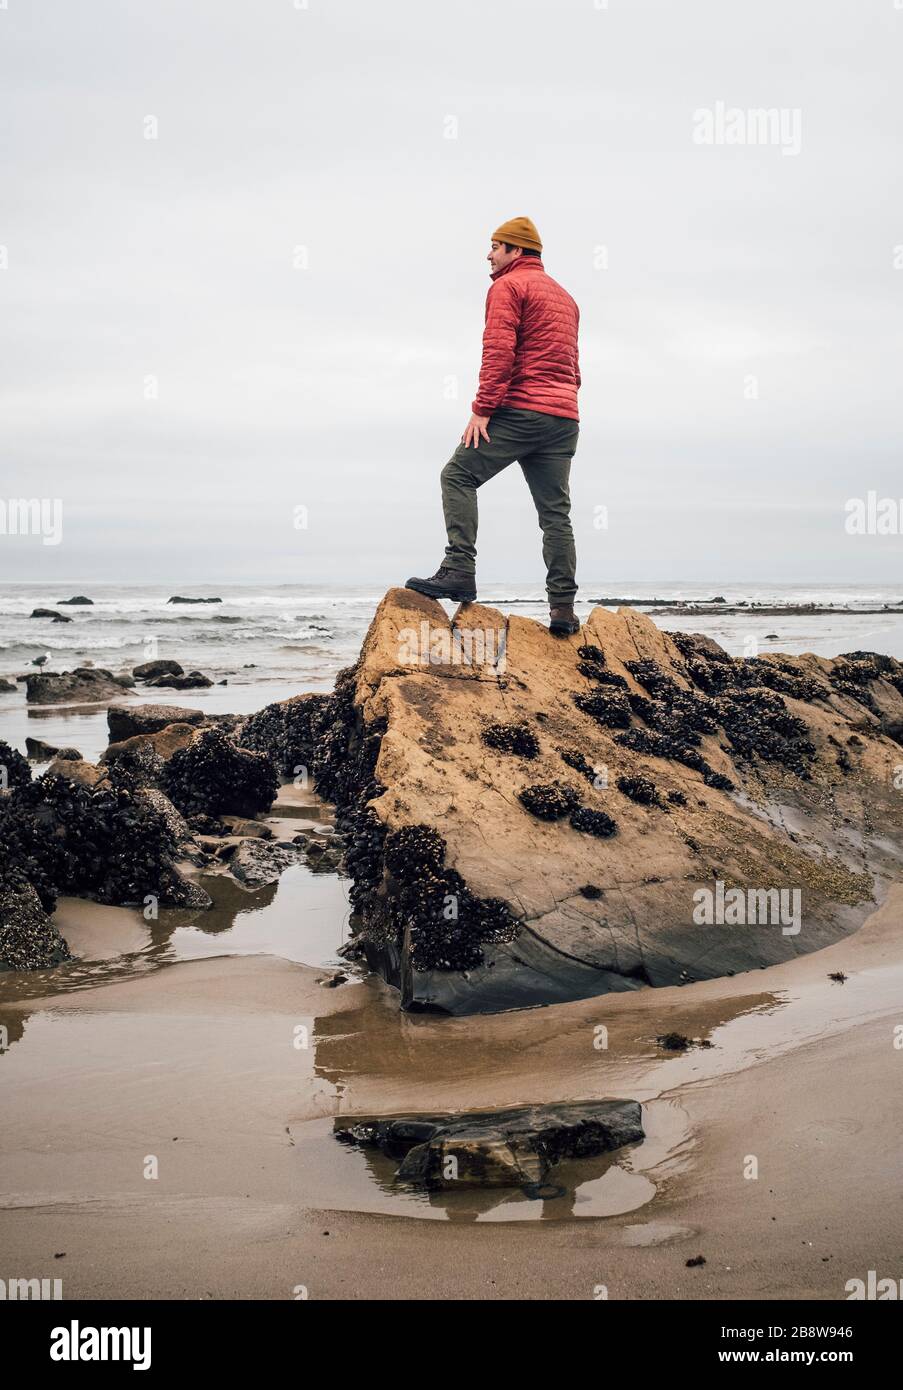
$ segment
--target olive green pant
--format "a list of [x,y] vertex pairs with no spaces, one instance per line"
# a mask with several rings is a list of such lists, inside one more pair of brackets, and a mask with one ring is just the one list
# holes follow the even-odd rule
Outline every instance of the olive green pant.
[[542,551],[547,573],[546,586],[550,604],[572,604],[577,591],[575,545],[570,519],[569,477],[571,460],[577,448],[579,426],[576,420],[529,410],[501,407],[492,414],[486,427],[490,442],[480,438],[479,447],[459,445],[441,472],[442,499],[448,539],[444,563],[457,570],[475,575],[478,516],[476,489],[515,461],[519,462],[535,504],[543,538]]

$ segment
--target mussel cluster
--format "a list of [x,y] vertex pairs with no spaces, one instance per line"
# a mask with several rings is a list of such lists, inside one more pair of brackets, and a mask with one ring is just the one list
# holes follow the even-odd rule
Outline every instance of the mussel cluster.
[[[13,748],[4,740],[0,740],[0,769],[5,769],[5,785],[8,789],[12,789],[26,785],[31,781],[31,769],[27,760],[18,750]],[[4,785],[1,781],[0,786]]]
[[622,676],[603,667],[589,662],[579,662],[577,666],[578,672],[598,685],[606,685],[625,690],[629,689],[627,682]]
[[218,726],[201,731],[191,744],[175,752],[167,763],[162,781],[163,789],[177,808],[185,815],[203,813],[216,816],[226,812],[248,817],[270,807],[276,795],[278,780],[276,768],[269,755],[240,747]]
[[668,801],[675,805],[684,806],[687,804],[687,797],[680,789],[673,789],[667,792],[667,797]]
[[656,698],[664,700],[671,699],[680,689],[678,684],[654,659],[637,659],[624,662],[627,668],[637,681]]
[[383,873],[383,846],[386,832],[384,824],[371,807],[362,806],[355,818],[353,830],[346,836],[345,865],[353,880],[349,892],[349,901],[353,910],[365,916],[372,895],[382,881]]
[[734,784],[721,774],[715,772],[697,749],[701,742],[700,734],[715,732],[719,725],[720,710],[716,701],[685,690],[663,672],[654,661],[627,663],[635,677],[657,692],[656,698],[652,699],[632,693],[628,697],[631,710],[648,725],[645,729],[633,727],[614,737],[617,743],[638,753],[671,759],[700,772],[706,784],[730,791]]
[[579,795],[575,789],[558,781],[546,784],[535,784],[522,789],[518,794],[518,798],[527,810],[539,819],[550,821],[562,819],[580,804]]
[[627,663],[636,678],[661,697],[652,702],[632,697],[632,707],[666,742],[653,747],[648,740],[639,740],[634,729],[617,739],[626,746],[660,756],[670,757],[700,771],[707,786],[727,791],[734,787],[730,779],[712,769],[695,749],[700,741],[696,733],[714,732],[719,725],[724,728],[733,751],[738,757],[781,763],[801,777],[809,777],[809,765],[816,752],[805,721],[792,714],[778,692],[762,686],[760,676],[770,663],[759,661],[734,661],[724,654],[714,655],[685,634],[671,634],[683,652],[695,653],[686,663],[689,674],[692,660],[698,660],[709,674],[700,680],[698,669],[693,676],[704,689],[718,691],[714,697],[696,695],[683,690],[651,661]]
[[782,764],[802,778],[811,776],[808,764],[817,753],[805,721],[791,714],[782,698],[774,692],[764,689],[738,690],[719,700],[722,716],[722,723],[734,753],[740,757],[749,759],[754,757]]
[[789,662],[773,655],[766,658],[750,659],[745,663],[753,685],[762,685],[780,694],[808,702],[830,698],[831,690],[824,682],[796,668]]
[[[566,784],[556,781],[548,784],[536,784],[523,789],[518,795],[521,802],[530,813],[545,821],[557,821],[567,816],[573,829],[600,837],[608,837],[617,833],[617,824],[607,813],[582,806],[578,791]],[[595,775],[593,769],[589,768],[590,779]]]
[[0,882],[32,884],[45,911],[52,913],[58,894],[89,896],[104,904],[140,903],[151,893],[163,904],[178,906],[189,900],[191,885],[181,880],[174,870],[175,839],[163,815],[135,794],[137,790],[129,776],[114,766],[109,773],[110,785],[90,787],[51,772],[16,789],[0,803]]
[[630,726],[631,713],[630,706],[625,695],[620,690],[597,687],[588,693],[575,693],[571,696],[576,707],[588,714],[604,727],[619,728],[626,728]]
[[597,666],[605,666],[606,662],[606,658],[603,650],[595,644],[583,644],[577,648],[577,654],[580,658]]
[[556,751],[565,763],[573,769],[581,773],[592,785],[595,781],[596,770],[581,751],[571,748],[557,747]]
[[515,940],[519,927],[506,902],[497,898],[480,899],[474,895],[456,870],[443,868],[445,842],[433,827],[412,824],[386,834],[383,844],[383,862],[394,880],[387,913],[400,939],[402,930],[410,926],[411,962],[416,970],[467,970],[484,962],[484,945]]
[[763,686],[802,700],[825,698],[831,693],[824,684],[800,671],[788,661],[775,656],[756,658],[733,658],[721,650],[711,646],[697,634],[671,632],[666,634],[674,641],[684,658],[684,673],[700,689],[709,694],[716,695],[729,691]]
[[251,750],[268,754],[283,775],[294,776],[297,768],[312,766],[314,750],[323,731],[320,726],[323,714],[329,710],[333,696],[324,694],[309,694],[296,699],[274,703],[251,715],[244,723],[241,733],[241,745]]
[[481,738],[488,746],[498,751],[533,759],[538,756],[540,749],[538,739],[532,730],[524,723],[508,723],[493,721],[485,725],[481,732]]
[[617,830],[617,825],[613,818],[605,812],[582,806],[578,806],[570,813],[569,822],[574,829],[602,838],[613,836]]
[[618,777],[616,785],[621,792],[636,802],[645,805],[661,805],[661,800],[655,784],[651,779],[641,775],[626,775]]
[[34,887],[25,881],[14,883],[0,881],[0,966],[15,970],[33,970],[51,967],[71,958],[71,952],[67,943],[44,908]]

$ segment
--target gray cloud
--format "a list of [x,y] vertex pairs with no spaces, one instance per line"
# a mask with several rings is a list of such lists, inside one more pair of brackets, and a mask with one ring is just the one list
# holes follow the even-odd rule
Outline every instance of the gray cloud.
[[[489,233],[500,219],[525,211],[541,228],[547,268],[581,304],[581,443],[571,477],[582,587],[631,578],[890,581],[898,573],[900,538],[846,536],[843,502],[870,489],[899,495],[900,270],[893,269],[893,247],[903,242],[898,61],[903,11],[831,0],[735,7],[704,0],[687,3],[458,3],[235,3],[10,3],[2,22],[4,217],[2,410],[4,495],[64,498],[64,544],[43,548],[36,537],[0,537],[0,577],[273,578],[388,583],[441,558],[438,473],[464,429],[478,372]],[[481,493],[481,573],[487,578],[540,575],[535,515],[516,467]],[[693,145],[693,111],[716,104],[801,110],[802,151],[788,158],[776,147]],[[309,508],[306,531],[291,527],[297,505]],[[608,530],[592,526],[597,506],[609,507]],[[144,139],[145,117],[158,119],[159,139]]]

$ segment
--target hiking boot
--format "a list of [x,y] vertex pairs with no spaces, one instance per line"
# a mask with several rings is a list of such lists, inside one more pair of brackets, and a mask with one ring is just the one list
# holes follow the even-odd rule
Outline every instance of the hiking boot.
[[476,601],[475,577],[467,572],[455,570],[442,563],[434,575],[427,578],[412,577],[403,586],[433,598],[447,598],[466,603]]
[[557,636],[571,635],[580,631],[581,624],[576,615],[572,604],[560,604],[550,606],[550,620],[549,629],[551,633]]

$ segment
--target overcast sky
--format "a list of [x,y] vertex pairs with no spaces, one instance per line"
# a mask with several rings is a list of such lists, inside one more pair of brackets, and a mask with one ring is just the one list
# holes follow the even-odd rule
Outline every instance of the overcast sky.
[[[580,586],[623,580],[899,582],[902,537],[847,535],[844,503],[869,492],[902,498],[901,398],[903,247],[903,8],[888,0],[481,0],[307,0],[11,0],[0,10],[2,191],[2,498],[62,498],[63,543],[0,535],[0,578],[395,582],[434,570],[444,548],[438,476],[467,422],[478,376],[490,233],[504,218],[529,214],[543,237],[545,267],[581,305],[581,433],[571,484]],[[543,580],[537,524],[523,477],[516,464],[480,492],[479,578]],[[776,110],[799,137],[740,142],[699,144],[700,117],[718,107]]]

